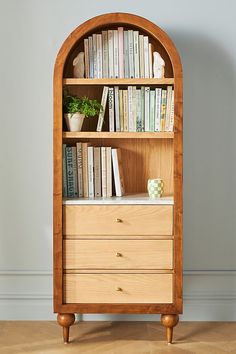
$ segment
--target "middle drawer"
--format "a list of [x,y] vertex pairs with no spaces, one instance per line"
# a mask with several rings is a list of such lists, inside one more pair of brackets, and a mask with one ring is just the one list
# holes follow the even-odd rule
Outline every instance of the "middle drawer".
[[173,240],[72,240],[68,239],[63,242],[64,269],[68,270],[73,269],[162,269],[166,270],[173,269]]

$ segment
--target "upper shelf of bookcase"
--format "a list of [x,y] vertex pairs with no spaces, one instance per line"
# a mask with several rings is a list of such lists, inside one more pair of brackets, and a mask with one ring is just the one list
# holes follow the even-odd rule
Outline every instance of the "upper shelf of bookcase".
[[88,132],[63,132],[63,138],[79,139],[84,138],[88,139],[89,138],[110,138],[123,139],[121,138],[130,139],[140,138],[147,139],[173,139],[174,137],[174,132],[92,132],[86,131]]
[[63,79],[63,84],[66,85],[173,85],[174,83],[174,78],[164,78],[160,79],[152,78],[146,78],[132,79],[127,78],[123,79],[117,78],[111,79],[107,78],[101,79],[86,79],[70,78],[67,78]]

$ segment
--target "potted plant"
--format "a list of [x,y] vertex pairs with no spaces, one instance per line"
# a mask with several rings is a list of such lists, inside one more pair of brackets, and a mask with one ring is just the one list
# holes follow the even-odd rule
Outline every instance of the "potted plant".
[[101,104],[96,100],[94,99],[89,99],[89,98],[85,96],[83,97],[79,97],[66,93],[65,92],[63,101],[64,111],[64,116],[66,121],[67,127],[69,131],[81,131],[81,130],[83,123],[85,117],[89,117],[97,115],[102,108]]

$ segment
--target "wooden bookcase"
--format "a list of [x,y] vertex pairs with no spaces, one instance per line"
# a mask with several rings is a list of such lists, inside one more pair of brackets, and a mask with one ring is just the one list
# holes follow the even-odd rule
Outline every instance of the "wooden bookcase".
[[[58,322],[63,328],[64,341],[69,342],[69,327],[74,323],[75,313],[104,313],[161,314],[161,320],[167,331],[167,341],[172,342],[173,327],[178,323],[178,314],[182,313],[182,71],[180,58],[174,45],[166,33],[150,21],[135,15],[120,13],[111,13],[92,18],[74,30],[63,44],[56,59],[54,75],[54,217],[53,225],[54,232],[54,312],[58,313]],[[174,132],[109,132],[105,124],[103,132],[96,132],[96,119],[87,119],[81,132],[71,132],[63,131],[63,117],[62,102],[64,85],[71,93],[101,99],[103,85],[112,86],[142,85],[166,88],[167,85],[174,85]],[[114,29],[120,26],[138,31],[148,36],[154,47],[165,60],[165,79],[74,79],[72,73],[72,60],[83,47],[83,39],[102,30]],[[125,177],[126,197],[97,200],[62,201],[62,143],[72,145],[79,141],[86,141],[93,145],[119,147],[123,149],[122,162],[125,173]],[[165,184],[165,196],[159,200],[150,201],[144,194],[147,190],[147,179],[162,177]]]

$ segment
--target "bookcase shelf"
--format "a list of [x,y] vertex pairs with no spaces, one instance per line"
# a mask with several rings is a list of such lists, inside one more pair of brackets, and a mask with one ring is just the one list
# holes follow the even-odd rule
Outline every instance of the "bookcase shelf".
[[63,132],[63,138],[68,139],[80,139],[84,138],[89,139],[96,139],[100,138],[105,139],[137,139],[173,139],[174,137],[174,132]]
[[111,79],[107,78],[99,79],[89,79],[81,78],[83,79],[73,78],[66,78],[64,79],[63,80],[63,84],[66,85],[93,85],[91,86],[98,85],[120,85],[118,86],[125,85],[149,85],[147,86],[156,85],[154,86],[163,85],[173,85],[174,83],[174,78],[166,78],[158,79],[154,78],[132,79],[123,79],[117,78]]

